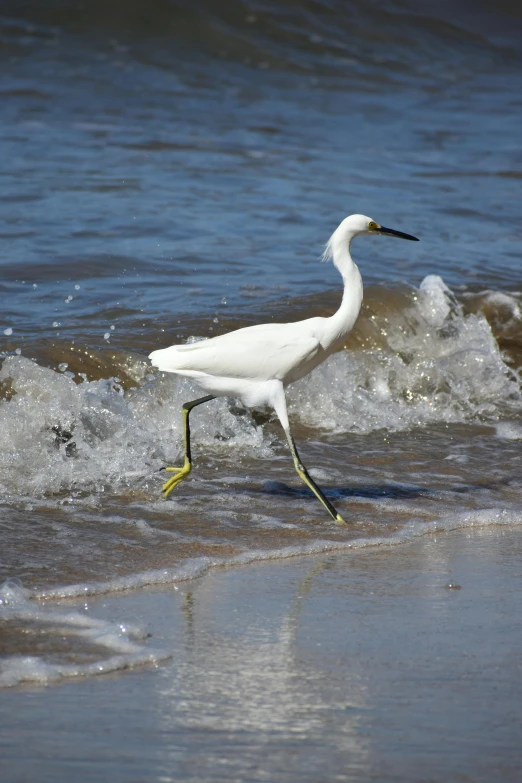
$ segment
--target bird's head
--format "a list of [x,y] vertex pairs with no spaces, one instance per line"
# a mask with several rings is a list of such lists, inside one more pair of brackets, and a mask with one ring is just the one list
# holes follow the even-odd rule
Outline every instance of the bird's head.
[[354,214],[346,218],[341,224],[340,228],[342,227],[347,236],[357,236],[362,234],[385,235],[389,235],[408,240],[419,241],[415,236],[385,227],[375,221],[370,217],[358,214]]
[[321,259],[324,261],[335,257],[336,253],[343,252],[343,248],[349,247],[351,242],[354,237],[362,235],[389,235],[408,240],[419,241],[415,236],[382,226],[371,218],[360,214],[354,214],[345,218],[330,238]]

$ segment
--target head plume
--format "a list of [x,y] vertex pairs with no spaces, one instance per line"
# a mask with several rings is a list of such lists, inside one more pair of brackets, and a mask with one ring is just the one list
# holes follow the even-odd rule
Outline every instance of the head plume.
[[334,250],[336,245],[345,243],[349,246],[352,239],[356,236],[368,232],[369,223],[373,223],[372,219],[366,216],[359,214],[354,214],[345,218],[333,233],[329,239],[321,256],[321,261],[324,262],[334,259]]

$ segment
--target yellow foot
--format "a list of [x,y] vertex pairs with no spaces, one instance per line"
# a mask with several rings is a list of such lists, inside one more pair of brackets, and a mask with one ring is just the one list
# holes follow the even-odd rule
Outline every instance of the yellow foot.
[[162,489],[163,497],[166,498],[172,491],[191,471],[191,463],[186,462],[184,466],[180,468],[176,467],[167,467],[164,469],[168,472],[173,472],[177,474],[173,476],[164,484]]
[[340,514],[337,514],[335,521],[340,525],[345,525],[347,524]]

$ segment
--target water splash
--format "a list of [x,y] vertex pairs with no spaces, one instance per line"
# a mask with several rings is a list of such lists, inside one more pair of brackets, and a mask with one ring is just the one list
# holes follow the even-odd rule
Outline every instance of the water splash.
[[[482,313],[466,313],[440,277],[431,274],[411,296],[404,310],[376,316],[375,326],[381,338],[366,350],[341,351],[288,390],[291,412],[308,425],[323,430],[369,433],[382,428],[398,431],[436,423],[494,422],[520,409],[521,399],[518,377],[506,364],[486,318]],[[148,371],[133,389],[125,391],[116,378],[78,382],[71,372],[43,367],[23,356],[8,356],[0,372],[0,383],[9,384],[9,392],[0,403],[0,489],[4,494],[36,497],[54,493],[100,493],[145,485],[155,472],[179,457],[182,445],[180,408],[183,402],[198,397],[199,391],[187,380]],[[262,427],[255,424],[252,414],[231,400],[220,399],[202,407],[193,420],[194,437],[207,454],[237,456],[255,453],[259,458],[274,456]]]
[[518,377],[506,364],[487,320],[481,313],[464,314],[451,291],[439,276],[429,275],[422,283],[409,308],[394,318],[381,318],[380,331],[385,338],[382,344],[368,351],[342,352],[331,357],[324,366],[289,389],[290,409],[308,425],[335,431],[356,431],[367,433],[380,428],[397,431],[435,423],[495,421],[507,412],[520,409],[521,397]]
[[[0,489],[3,493],[36,496],[63,491],[104,492],[108,486],[115,490],[142,482],[179,455],[182,439],[180,410],[182,403],[197,396],[197,390],[186,381],[171,377],[152,376],[144,384],[125,393],[115,378],[76,383],[69,373],[56,372],[24,357],[7,357],[0,372],[0,382],[9,380],[10,395],[0,403]],[[256,426],[246,410],[232,410],[225,400],[216,400],[194,419],[195,438],[213,452],[232,447],[238,453],[255,450],[266,454],[268,448],[264,442],[262,430]]]

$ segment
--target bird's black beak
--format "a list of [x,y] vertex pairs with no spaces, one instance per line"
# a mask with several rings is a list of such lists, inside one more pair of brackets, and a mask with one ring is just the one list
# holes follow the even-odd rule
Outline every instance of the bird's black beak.
[[407,240],[415,241],[419,241],[418,237],[392,229],[380,226],[376,229],[376,233],[381,234],[389,235],[393,236]]

